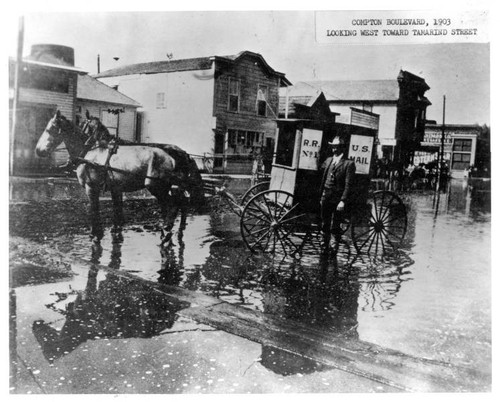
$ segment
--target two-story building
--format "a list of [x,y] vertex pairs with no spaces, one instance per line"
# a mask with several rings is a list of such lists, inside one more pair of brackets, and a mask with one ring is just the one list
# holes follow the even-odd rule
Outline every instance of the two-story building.
[[213,162],[212,166],[206,164],[200,167],[216,172],[237,173],[250,173],[252,168],[252,158],[266,149],[273,149],[279,101],[279,88],[291,84],[282,73],[275,71],[260,54],[244,51],[236,55],[203,57],[198,58],[141,63],[121,67],[99,73],[94,77],[141,103],[138,126],[139,136],[142,142],[172,143],[179,146],[191,154]]
[[424,95],[429,88],[424,79],[406,71],[401,70],[397,78],[388,80],[329,81],[300,82],[290,88],[281,90],[281,97],[304,95],[320,91],[324,93],[330,107],[331,111],[338,113],[336,122],[351,125],[361,125],[378,131],[378,156],[406,164],[410,163],[414,152],[419,146],[424,134],[426,114],[426,108],[431,104]]
[[[66,46],[47,44],[32,45],[30,56],[23,58],[19,77],[16,128],[13,138],[13,175],[44,175],[55,172],[53,168],[66,162],[68,155],[63,143],[50,158],[40,158],[35,155],[35,147],[48,122],[58,109],[68,119],[78,124],[88,110],[90,114],[100,118],[112,133],[128,140],[135,141],[137,108],[139,103],[91,77],[84,71],[74,66],[74,49]],[[13,111],[16,60],[10,59],[10,110]]]
[[[58,108],[68,119],[74,121],[78,76],[86,73],[80,69],[74,67],[74,53],[72,48],[54,45],[34,45],[31,50],[31,56],[22,59],[18,81],[18,99],[16,107],[16,127],[13,136],[11,149],[13,161],[11,175],[33,175],[44,174],[55,164],[55,159],[43,159],[35,156],[35,147],[48,122]],[[9,59],[9,65],[10,111],[14,111],[15,66],[17,62],[13,59]]]

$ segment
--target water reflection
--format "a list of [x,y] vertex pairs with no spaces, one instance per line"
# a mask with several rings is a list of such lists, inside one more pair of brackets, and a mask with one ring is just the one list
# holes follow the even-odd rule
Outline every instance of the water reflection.
[[[137,281],[122,277],[111,272],[106,273],[104,278],[99,279],[99,271],[98,264],[102,255],[102,246],[96,242],[92,245],[91,260],[94,265],[89,270],[85,290],[71,290],[67,292],[54,294],[56,301],[45,306],[63,315],[64,319],[62,327],[58,330],[55,323],[47,323],[42,320],[38,320],[33,323],[32,329],[46,359],[51,362],[69,353],[88,340],[107,338],[147,338],[157,335],[165,329],[172,327],[176,319],[176,312],[186,307],[187,304],[159,293],[153,292],[146,286]],[[124,240],[121,233],[114,233],[113,238],[113,250],[109,268],[120,269],[121,246]]]
[[360,284],[360,307],[362,311],[371,312],[384,311],[391,310],[395,305],[395,300],[404,282],[412,280],[412,274],[409,268],[413,263],[406,250],[401,250],[397,253],[383,258],[373,259],[366,257],[354,262],[353,265],[359,272],[358,280]]
[[187,223],[186,221],[187,217],[185,211],[181,211],[181,215],[178,230],[176,237],[177,243],[177,247],[175,247],[173,242],[166,244],[160,245],[161,267],[158,273],[158,282],[167,285],[178,286],[183,279],[184,273],[184,256],[185,250],[184,233]]
[[297,260],[278,269],[274,268],[263,277],[261,290],[263,295],[263,311],[283,318],[294,320],[342,334],[348,337],[358,337],[357,330],[357,313],[358,309],[359,285],[355,272],[347,267],[340,267],[335,259],[322,257],[316,267],[305,267]]
[[475,179],[476,180],[456,179],[452,179],[448,184],[446,188],[443,192],[437,192],[433,194],[433,207],[436,213],[442,213],[446,214],[455,213],[459,213],[474,219],[479,218],[483,215],[491,213],[491,184],[489,180]]

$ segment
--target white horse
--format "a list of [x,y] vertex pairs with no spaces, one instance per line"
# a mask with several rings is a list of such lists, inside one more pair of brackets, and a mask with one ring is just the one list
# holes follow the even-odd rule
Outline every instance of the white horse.
[[[185,206],[189,199],[195,205],[200,205],[204,199],[203,182],[195,162],[187,153],[174,145],[156,144],[122,144],[117,147],[105,141],[89,144],[88,138],[82,130],[57,111],[47,125],[36,146],[37,156],[44,157],[50,155],[61,142],[65,144],[71,159],[78,164],[76,172],[79,183],[83,186],[90,201],[91,235],[99,240],[103,237],[103,231],[99,214],[99,194],[104,187],[111,192],[114,214],[114,227],[119,228],[123,225],[123,192],[131,192],[146,188],[158,201],[161,209],[163,221],[164,241],[170,239],[173,226],[180,207]],[[92,121],[86,122],[95,138],[106,138],[99,134],[99,131],[107,130],[98,119],[92,117]]]

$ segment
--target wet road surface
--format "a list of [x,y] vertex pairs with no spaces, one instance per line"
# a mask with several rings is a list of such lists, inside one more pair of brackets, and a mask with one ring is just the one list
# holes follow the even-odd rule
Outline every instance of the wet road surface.
[[[437,199],[434,193],[413,193],[405,200],[409,208],[409,231],[406,243],[397,254],[383,259],[355,255],[347,246],[340,249],[337,257],[320,258],[315,250],[307,250],[300,261],[250,254],[240,238],[238,217],[222,209],[213,208],[207,212],[188,216],[185,227],[179,221],[173,244],[162,249],[155,223],[159,216],[153,200],[133,200],[126,204],[127,224],[120,234],[106,233],[100,247],[92,247],[87,235],[84,204],[61,200],[43,205],[18,205],[11,209],[11,234],[41,242],[65,254],[69,260],[79,258],[125,272],[159,284],[172,285],[279,318],[296,321],[347,339],[361,340],[423,358],[428,358],[476,370],[481,374],[471,382],[471,390],[488,390],[491,372],[490,273],[490,216],[487,196],[477,197],[458,182]],[[183,306],[162,296],[153,301],[138,284],[124,290],[113,278],[98,280],[101,271],[97,270],[93,279],[91,269],[88,275],[82,274],[68,282],[34,286],[17,286],[15,290],[16,306],[26,308],[18,317],[17,327],[30,334],[26,340],[16,339],[36,350],[42,348],[46,368],[54,369],[54,361],[61,362],[82,354],[86,345],[97,340],[121,339],[116,353],[125,352],[124,340],[157,339],[180,324],[173,317]],[[279,392],[337,392],[342,379],[324,379],[325,372],[338,376],[338,370],[323,370],[314,362],[301,363],[295,370],[297,357],[286,359],[281,351],[275,349],[264,358],[255,357],[258,368],[269,359],[271,368],[282,367],[280,376],[269,382],[262,376],[247,392]],[[206,387],[196,369],[190,367],[191,381],[187,387],[167,386],[158,380],[158,392],[217,392],[215,386]],[[359,379],[343,390],[388,391],[384,386]],[[201,340],[220,332],[211,327],[200,327],[192,320],[183,318]],[[139,385],[125,385],[117,388],[98,386],[99,392],[141,392]],[[84,382],[61,386],[62,392],[82,392]],[[279,379],[287,378],[286,370],[294,372],[294,380],[282,389]],[[298,388],[296,377],[313,375]],[[237,339],[262,351],[267,347]],[[329,386],[319,386],[320,376]],[[130,359],[130,353],[124,353],[122,359]],[[225,383],[224,392],[233,392]],[[191,355],[184,349],[182,357]],[[234,392],[245,392],[235,387]],[[21,315],[26,322],[19,323]]]

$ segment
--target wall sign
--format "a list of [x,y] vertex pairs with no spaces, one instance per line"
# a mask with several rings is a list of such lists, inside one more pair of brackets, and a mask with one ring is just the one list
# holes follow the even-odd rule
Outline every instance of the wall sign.
[[371,158],[373,147],[373,137],[364,136],[356,135],[352,135],[350,140],[350,144],[348,158],[354,160],[356,167],[356,174],[369,174],[370,168]]
[[304,129],[302,135],[301,152],[300,150],[299,164],[298,169],[314,170],[318,170],[320,149],[322,138],[322,131],[309,129]]

